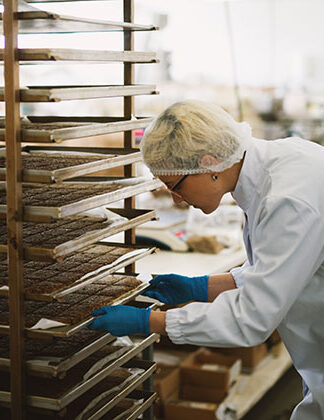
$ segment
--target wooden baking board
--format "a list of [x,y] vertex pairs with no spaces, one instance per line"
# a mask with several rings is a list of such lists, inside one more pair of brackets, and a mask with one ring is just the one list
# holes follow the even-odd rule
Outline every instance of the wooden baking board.
[[115,265],[111,268],[105,270],[91,277],[87,277],[85,280],[72,284],[68,287],[59,289],[54,292],[46,294],[34,294],[26,292],[26,296],[30,299],[44,301],[49,301],[58,300],[64,296],[72,292],[76,292],[83,287],[88,284],[93,283],[98,280],[104,280],[107,276],[113,275],[127,266],[134,263],[156,251],[156,248],[151,248],[142,253],[127,259],[120,263]]
[[[27,396],[27,403],[29,406],[36,407],[58,411],[62,410],[66,406],[95,385],[119,367],[123,365],[140,353],[149,346],[155,342],[158,338],[158,334],[151,334],[150,336],[138,341],[134,347],[133,347],[126,353],[111,363],[89,379],[90,380],[85,381],[77,386],[60,398],[56,399],[36,396]],[[1,405],[10,403],[11,399],[11,392],[0,391],[0,401]]]
[[[132,255],[127,255],[127,251],[121,260],[119,256],[115,256],[115,260],[111,260],[110,252],[111,248],[107,248],[108,260],[113,262],[104,264],[100,262],[95,268],[87,267],[88,261],[83,262],[82,260],[87,257],[87,251],[90,250],[92,256],[92,248],[96,251],[100,247],[107,247],[106,243],[99,243],[100,245],[77,252],[81,258],[71,262],[69,258],[62,263],[46,264],[46,267],[34,270],[33,276],[26,274],[26,283],[29,276],[33,278],[31,285],[25,284],[25,295],[27,299],[49,302],[60,299],[65,295],[77,291],[85,286],[98,281],[103,281],[110,276],[127,266],[147,256],[156,251],[156,248],[146,248],[142,246],[131,245],[133,251],[140,250]],[[0,291],[0,296],[8,297],[9,292],[8,287],[3,287]],[[54,265],[68,263],[59,271],[50,267]],[[114,244],[116,248],[122,248],[121,244]],[[71,263],[72,262],[72,271],[67,270]],[[7,281],[1,281],[1,285],[7,285]],[[74,265],[78,263],[77,270],[73,269]],[[51,278],[46,277],[48,270]],[[66,278],[62,282],[62,275]],[[35,285],[40,287],[33,288]]]
[[[44,187],[42,184],[24,184],[30,192],[33,188],[39,197],[40,202],[44,196],[44,205],[48,196],[54,196],[55,193],[58,198],[64,192],[65,196],[61,196],[65,202],[58,206],[50,206],[24,205],[24,221],[37,221],[41,222],[51,218],[58,219],[77,214],[98,207],[104,206],[110,203],[134,196],[138,194],[150,191],[158,188],[162,186],[161,181],[157,179],[147,180],[121,179],[112,181],[109,186],[114,186],[113,190],[109,192],[105,192],[104,185],[108,185],[108,183],[97,183],[94,176],[90,182],[77,184],[68,183],[62,184],[55,184]],[[77,200],[71,202],[71,194],[81,190],[84,184],[84,196]],[[0,204],[0,214],[3,218],[7,211],[7,204]],[[4,182],[0,182],[0,197],[6,190],[6,186]],[[91,188],[87,188],[91,185]]]
[[[35,8],[32,10],[21,11],[22,9],[21,5],[19,5],[18,20],[19,18],[19,33],[30,33],[34,34],[39,33],[66,33],[81,32],[120,31],[150,31],[158,29],[155,25],[141,25],[125,22],[117,22],[105,20],[78,18],[73,16],[68,16],[56,13],[52,13]],[[3,13],[0,14],[1,24],[1,31],[2,29],[2,25]]]
[[[25,0],[26,3],[46,3],[50,2],[48,3],[59,2],[66,2],[66,0]],[[80,1],[99,1],[101,0],[77,0]],[[101,1],[106,1],[107,0],[103,0]]]
[[[137,359],[128,363],[126,366],[137,367],[144,369],[146,371],[140,375],[133,381],[124,389],[117,395],[113,398],[106,404],[101,407],[92,415],[87,420],[96,420],[100,418],[112,409],[112,408],[126,397],[147,379],[151,377],[151,376],[155,371],[157,367],[156,363],[145,360],[141,360]],[[145,410],[147,406],[145,406]]]
[[[76,399],[61,412],[57,413],[62,420],[70,420],[75,418],[80,412],[80,402],[83,408],[96,398],[96,405],[89,410],[85,416],[88,420],[92,420],[101,418],[107,414],[109,419],[110,411],[134,390],[139,387],[149,378],[150,378],[156,369],[156,363],[146,360],[141,360],[137,358],[131,360],[125,364],[122,368],[141,369],[143,372],[128,380],[118,386],[119,390],[115,390],[109,396],[107,393],[109,386],[103,384],[105,380],[101,381],[101,390],[97,393],[93,393],[91,389],[89,394],[86,392]],[[46,415],[54,415],[54,413],[47,410],[36,408],[30,408],[30,415],[26,417],[29,420],[43,420]]]
[[[83,328],[87,327],[92,321],[95,317],[89,316],[82,321],[76,324],[72,325],[67,325],[62,327],[58,327],[45,330],[37,329],[26,328],[26,333],[29,338],[64,337],[68,337],[74,334],[79,331]],[[130,293],[129,291],[109,304],[113,305],[124,304],[135,298],[139,294],[145,290],[150,285],[147,283],[143,284],[134,289]],[[5,335],[9,334],[10,330],[10,326],[1,324],[0,331]]]
[[[26,116],[30,122],[22,120],[21,125],[21,142],[44,143],[60,143],[66,140],[114,133],[138,129],[147,127],[152,121],[153,117],[137,117],[128,121],[122,117],[78,117],[74,116],[64,117],[42,116]],[[0,118],[0,141],[5,141],[4,118]],[[120,155],[124,149],[118,151],[116,149],[115,153]]]
[[[138,402],[138,400],[143,400],[143,403],[135,405],[136,406],[119,414],[119,415],[110,417],[109,416],[109,420],[135,420],[150,407],[152,406],[157,397],[157,393],[148,391],[140,390],[134,390],[127,398],[133,399],[134,402]],[[98,419],[98,417],[94,416],[90,420]],[[105,420],[108,419],[106,416]]]
[[[148,95],[157,93],[155,85],[99,85],[89,86],[85,85],[80,86],[74,85],[76,86],[32,86],[20,89],[20,102],[58,102],[66,100],[76,100],[102,98],[115,97],[120,97],[140,95]],[[4,101],[4,88],[0,87],[0,101]]]
[[[56,357],[54,361],[51,356],[46,359],[46,351],[41,352],[42,356],[30,356],[26,362],[28,373],[36,376],[47,377],[49,378],[54,377],[64,377],[69,369],[70,369],[78,363],[105,345],[113,342],[116,338],[109,333],[103,333],[91,342],[86,342],[80,349],[72,353],[66,353],[66,356]],[[142,296],[137,296],[135,300],[130,302],[129,305],[144,308],[150,307],[153,311],[162,305],[160,303],[149,299]],[[0,370],[10,370],[10,359],[7,357],[0,357]],[[44,346],[51,346],[52,340],[41,340],[44,342]],[[58,338],[60,344],[64,338]]]
[[[107,222],[105,218],[96,218],[76,216],[72,216],[65,219],[64,229],[70,229],[76,222],[80,224],[83,222],[89,224],[82,227],[83,233],[79,236],[79,228],[75,233],[70,231],[69,237],[74,234],[74,239],[65,240],[63,235],[55,236],[57,222],[55,221],[49,224],[41,224],[37,223],[33,224],[35,230],[44,229],[45,233],[43,239],[45,244],[40,243],[33,245],[26,245],[24,249],[24,258],[27,260],[57,261],[85,247],[115,234],[135,227],[141,224],[156,218],[156,213],[152,210],[143,210],[127,209],[122,213],[127,214],[127,220],[122,220],[116,224]],[[7,254],[7,247],[6,238],[2,235],[0,238],[0,254]],[[49,242],[49,237],[53,238],[57,240],[57,245],[46,245],[46,242]],[[30,229],[31,240],[34,232]],[[91,221],[97,229],[92,229]],[[0,225],[4,222],[0,219]],[[25,231],[28,225],[26,222]],[[98,227],[99,223],[103,227]],[[116,209],[110,209],[112,212]],[[24,237],[26,238],[26,232]]]
[[[59,183],[65,180],[78,177],[121,166],[132,164],[141,161],[141,153],[136,149],[129,149],[124,153],[116,154],[116,149],[114,153],[99,156],[95,156],[90,154],[79,154],[76,152],[72,154],[61,151],[52,151],[26,152],[22,155],[23,177],[24,182],[47,183]],[[0,151],[0,181],[6,180],[6,160],[4,155],[4,151]]]
[[[33,358],[34,357],[27,358],[26,363],[27,370],[29,374],[42,377],[59,377],[76,364],[106,344],[112,343],[115,339],[110,333],[105,333],[91,342],[84,343],[81,349],[71,354],[65,357],[50,357],[47,361],[45,357]],[[10,359],[5,357],[0,357],[0,370],[10,370]],[[42,340],[44,343],[44,347],[50,345],[54,340]],[[59,338],[60,342],[65,339]]]
[[[18,56],[20,61],[72,61],[115,62],[146,63],[153,63],[157,62],[156,53],[152,52],[124,51],[91,50],[55,48],[36,48],[30,49],[25,48],[21,49],[18,49]],[[3,60],[4,54],[4,49],[0,49],[0,60]]]

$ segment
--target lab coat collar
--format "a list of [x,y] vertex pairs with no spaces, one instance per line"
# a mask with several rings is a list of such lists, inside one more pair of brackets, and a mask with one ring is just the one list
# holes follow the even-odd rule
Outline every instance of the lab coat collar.
[[232,195],[237,204],[241,207],[244,212],[247,213],[249,208],[258,189],[258,184],[261,180],[263,171],[262,164],[262,159],[260,155],[261,150],[263,145],[263,141],[258,139],[253,139],[253,142],[249,146],[245,154],[244,161],[234,190]]

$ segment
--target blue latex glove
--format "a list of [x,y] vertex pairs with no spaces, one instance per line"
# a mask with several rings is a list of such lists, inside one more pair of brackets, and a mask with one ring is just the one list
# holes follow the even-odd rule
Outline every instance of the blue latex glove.
[[208,284],[209,276],[192,277],[188,277],[175,274],[167,274],[163,275],[159,275],[150,281],[150,287],[143,292],[142,294],[160,301],[161,302],[172,305],[176,305],[185,303],[192,301],[208,302]]
[[92,315],[97,317],[88,326],[89,329],[106,331],[115,336],[125,336],[138,333],[143,334],[150,334],[149,323],[149,319],[151,308],[146,309],[120,305],[112,306],[106,305],[92,312]]

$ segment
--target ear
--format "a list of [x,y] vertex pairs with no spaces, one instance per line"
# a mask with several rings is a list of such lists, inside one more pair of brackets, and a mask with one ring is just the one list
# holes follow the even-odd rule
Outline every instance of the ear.
[[210,168],[210,167],[218,165],[220,162],[221,164],[221,160],[220,160],[209,154],[206,154],[202,156],[200,160],[200,163],[203,168]]

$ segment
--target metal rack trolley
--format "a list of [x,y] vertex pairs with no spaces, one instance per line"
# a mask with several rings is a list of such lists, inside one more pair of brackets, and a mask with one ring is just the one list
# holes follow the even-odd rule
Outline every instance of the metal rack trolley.
[[[5,121],[0,122],[0,139],[5,139],[6,149],[6,171],[2,171],[2,177],[6,179],[6,204],[0,217],[7,217],[8,241],[5,251],[8,256],[8,264],[10,319],[8,331],[1,330],[0,334],[10,334],[10,399],[12,420],[24,419],[26,415],[26,405],[29,398],[26,394],[26,382],[27,368],[25,352],[24,298],[23,261],[33,253],[37,257],[37,253],[24,248],[22,223],[27,220],[49,221],[54,217],[66,217],[69,215],[52,212],[42,220],[37,219],[42,213],[34,215],[23,208],[23,181],[33,182],[23,170],[22,157],[22,142],[47,143],[101,134],[124,131],[124,147],[119,150],[132,150],[134,146],[133,129],[147,126],[150,118],[142,118],[134,121],[134,95],[157,93],[154,85],[134,85],[134,63],[157,62],[155,53],[134,52],[134,31],[148,31],[158,29],[152,25],[135,25],[134,20],[134,0],[123,0],[124,22],[117,22],[69,17],[36,9],[22,0],[3,0],[4,13],[0,16],[5,38],[5,49],[0,51],[0,60],[4,60],[5,86],[0,91],[0,99],[5,101]],[[32,62],[37,63],[44,60],[55,61],[64,60],[122,62],[124,67],[123,86],[100,86],[32,87],[28,89],[20,89],[19,74],[20,62]],[[71,118],[67,117],[31,118],[27,125],[21,120],[20,101],[57,101],[80,98],[84,99],[113,96],[123,97],[124,105],[124,115],[119,118]],[[18,49],[18,33],[58,33],[63,32],[114,31],[123,31],[124,41],[124,52],[110,52],[78,51],[59,49]],[[136,406],[135,411],[127,412],[127,418],[134,419],[143,412],[146,419],[152,418],[152,404],[156,396],[152,391],[151,375],[155,367],[149,367],[146,374],[142,376],[143,388],[150,392],[145,395],[134,390],[139,380],[127,388],[116,401],[128,395],[132,390],[131,398],[139,399],[144,398],[142,403]],[[115,158],[115,162],[110,163],[104,159],[103,165],[109,166],[124,165],[124,178],[131,178],[133,174],[133,163],[139,159],[134,152],[128,160]],[[124,196],[117,194],[115,198],[124,198],[123,214],[134,212],[134,195],[142,192],[143,188],[135,187],[129,189]],[[130,358],[143,351],[144,358],[152,359],[152,344],[158,336],[152,335],[129,354]],[[134,224],[125,224],[125,241],[130,244],[134,244]],[[148,191],[160,186],[156,181],[153,181],[143,189]],[[109,405],[90,418],[99,418],[106,414]],[[95,172],[93,165],[89,165],[89,171],[82,169],[82,176]],[[104,204],[105,199],[97,202],[90,198],[91,206]],[[46,173],[47,179],[58,181],[52,173]],[[125,273],[134,272],[134,266],[128,266]],[[37,331],[29,337],[39,338]],[[75,333],[72,326],[70,333]],[[93,346],[98,346],[98,339]],[[79,353],[87,355],[88,351]]]

